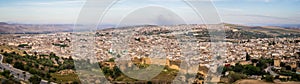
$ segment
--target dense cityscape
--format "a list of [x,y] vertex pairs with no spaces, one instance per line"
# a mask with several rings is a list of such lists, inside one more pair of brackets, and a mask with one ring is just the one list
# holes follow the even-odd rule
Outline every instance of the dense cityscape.
[[[300,51],[300,44],[299,29],[289,29],[274,27],[256,27],[228,24],[219,24],[223,26],[225,36],[219,47],[224,47],[223,54],[218,57],[213,56],[213,51],[211,38],[210,34],[218,30],[208,28],[215,25],[185,25],[159,26],[149,25],[102,29],[95,32],[62,32],[42,34],[2,34],[0,43],[1,55],[0,54],[1,62],[0,68],[1,70],[1,79],[6,83],[49,83],[53,84],[58,83],[70,83],[75,84],[83,82],[78,76],[79,74],[74,65],[74,61],[81,61],[99,65],[107,80],[113,83],[171,83],[177,75],[178,71],[188,74],[192,68],[184,69],[180,65],[184,59],[188,59],[190,64],[197,65],[195,73],[194,77],[183,76],[178,80],[191,83],[201,84],[205,82],[223,83],[227,84],[252,82],[263,83],[280,83],[297,84],[300,80],[300,61],[299,57]],[[135,65],[142,69],[154,64],[160,66],[164,66],[164,70],[151,80],[145,81],[138,80],[128,77],[122,72]],[[77,47],[71,44],[75,42],[86,42],[90,40],[77,37],[81,35],[85,35],[94,38],[91,45],[95,54],[94,58],[89,56],[79,55],[72,56],[72,50]],[[133,62],[117,65],[116,60],[126,58]],[[91,78],[86,82],[91,83],[100,83],[104,80]],[[221,76],[211,76],[210,72],[214,70],[220,70]],[[216,61],[222,59],[220,66],[216,67],[212,64]],[[159,64],[154,61],[160,61],[151,58],[164,58]],[[125,48],[127,55],[122,55],[121,50]],[[163,54],[152,54],[159,51]],[[74,36],[78,41],[73,40]],[[256,31],[257,28],[261,31]]]

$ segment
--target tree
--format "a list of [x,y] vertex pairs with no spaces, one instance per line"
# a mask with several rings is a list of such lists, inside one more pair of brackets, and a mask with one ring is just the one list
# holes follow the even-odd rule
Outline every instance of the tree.
[[35,75],[31,77],[30,76],[29,81],[33,84],[40,84],[41,78]]
[[27,71],[31,68],[30,67],[29,65],[24,65],[24,70]]
[[38,73],[37,72],[37,70],[33,68],[30,68],[29,71],[29,73],[34,74]]
[[21,62],[15,62],[13,66],[14,67],[19,69],[24,70],[24,64]]
[[280,67],[285,67],[286,64],[282,62],[280,63]]
[[245,75],[233,72],[230,72],[229,77],[230,82],[232,83],[238,80],[246,78],[246,76]]
[[2,73],[1,71],[1,75],[2,75],[7,78],[11,78],[11,76],[10,71],[6,70],[5,69]]
[[252,59],[251,61],[252,63],[256,63],[260,60],[254,59]]
[[34,52],[34,55],[37,56],[37,52]]
[[27,52],[25,51],[23,51],[23,54],[27,55]]
[[23,77],[24,81],[26,77],[26,72],[22,72],[23,74],[24,79]]
[[68,60],[73,60],[72,56],[69,56]]
[[51,51],[49,55],[51,56],[49,57],[56,56],[56,54],[52,52]]
[[243,70],[243,66],[242,65],[237,63],[235,67],[234,66],[234,71],[237,72],[242,72]]
[[274,77],[270,75],[266,75],[265,80],[268,82],[273,82],[274,78]]
[[107,61],[110,62],[114,62],[115,60],[115,58],[111,58]]
[[119,77],[122,73],[122,71],[116,66],[114,66],[113,69],[113,78],[115,78]]
[[105,76],[106,75],[107,76],[111,76],[112,75],[112,71],[108,68],[110,67],[105,67],[103,68],[102,69],[102,70]]
[[7,63],[11,64],[13,60],[13,58],[7,57],[4,61]]
[[245,68],[245,73],[248,75],[260,75],[261,73],[261,72],[260,68],[256,67],[252,65],[246,65]]
[[45,75],[47,79],[50,79],[51,77],[52,76],[48,73],[45,74],[47,75]]
[[286,67],[285,65],[286,70],[292,70],[291,66],[287,65]]
[[247,61],[251,60],[251,56],[247,53],[246,54],[246,61]]
[[14,50],[13,52],[10,53],[16,55],[17,54]]
[[262,68],[267,68],[267,64],[269,63],[269,64],[273,62],[272,60],[265,59],[261,58],[257,64],[256,66],[261,68],[264,69]]

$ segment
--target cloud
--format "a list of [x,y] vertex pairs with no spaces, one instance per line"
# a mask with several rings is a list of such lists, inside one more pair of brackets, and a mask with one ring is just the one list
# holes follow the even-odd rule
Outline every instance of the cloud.
[[266,2],[270,2],[270,0],[263,0]]
[[35,2],[31,2],[27,1],[29,2],[24,2],[16,3],[16,5],[23,6],[48,6],[63,5],[77,5],[84,4],[85,0],[63,0],[61,1],[45,1]]
[[244,10],[237,8],[220,8],[218,9],[222,11],[235,12],[240,12]]

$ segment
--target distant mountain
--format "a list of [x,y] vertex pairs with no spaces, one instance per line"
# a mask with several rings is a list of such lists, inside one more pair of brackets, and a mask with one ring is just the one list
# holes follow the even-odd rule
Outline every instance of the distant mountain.
[[[113,28],[116,26],[111,24],[106,24],[98,25],[97,29],[96,27],[92,25],[78,25],[75,27],[74,24],[26,24],[12,23],[0,22],[0,34],[33,34],[46,33],[63,32],[73,32],[73,29],[74,31],[75,32],[88,31],[102,29],[109,28]],[[74,28],[76,28],[75,31]]]
[[300,24],[285,24],[283,25],[277,25],[277,26],[285,28],[295,28],[300,29]]
[[5,25],[9,23],[4,22],[0,22],[0,25]]
[[[291,25],[285,25],[290,27],[272,26],[266,26],[268,25],[262,26],[248,26],[244,25],[232,24],[222,23],[226,26],[230,27],[230,29],[225,31],[228,37],[240,37],[251,38],[254,36],[259,37],[257,38],[264,37],[275,37],[273,36],[279,37],[283,37],[300,36],[300,27],[299,29],[297,25],[294,25],[294,27]],[[0,34],[32,34],[45,33],[64,32],[72,32],[74,27],[74,25],[72,24],[11,24],[3,22],[0,22]],[[73,31],[79,32],[84,31],[88,31],[95,30],[94,26],[88,25],[90,26],[78,25],[76,27],[77,29]],[[97,30],[112,28],[115,28],[115,25],[107,24],[105,25],[98,25]],[[152,25],[141,25],[137,26],[130,26],[133,27],[139,27],[139,26],[143,27],[146,26],[144,27],[154,26]],[[240,30],[237,32],[231,32],[231,29],[235,29]],[[183,25],[169,25],[172,26],[185,26]],[[195,26],[195,24],[191,24],[188,26]],[[128,27],[123,27],[126,28]]]
[[57,32],[72,31],[73,25],[65,24],[45,24],[41,25],[31,24],[9,24],[4,22],[0,22],[0,33],[3,34],[8,34],[25,33],[48,33]]
[[300,29],[300,24],[246,24],[244,25],[251,26],[273,26],[285,28],[295,28],[298,29],[296,28]]

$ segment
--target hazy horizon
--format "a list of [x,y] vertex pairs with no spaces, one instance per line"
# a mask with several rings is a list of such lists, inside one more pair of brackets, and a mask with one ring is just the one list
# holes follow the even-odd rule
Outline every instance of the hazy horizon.
[[[300,24],[300,6],[300,0],[238,0],[212,0],[222,20],[222,22],[234,24],[289,24]],[[0,16],[0,22],[16,23],[23,24],[72,24],[76,23],[77,18],[80,12],[81,8],[84,4],[86,0],[28,0],[24,1],[16,0],[11,0],[7,1],[0,1],[0,10],[2,13]],[[133,9],[132,6],[143,5],[147,4],[146,1],[130,0],[132,1],[120,0],[107,12],[107,15],[104,19],[103,24],[108,25],[116,25],[122,14],[126,14],[128,11]],[[198,20],[193,18],[197,17],[193,10],[180,0],[167,0],[165,1],[157,1],[159,5],[159,3],[171,3],[167,7],[178,15],[188,19],[190,22],[186,24],[202,24]],[[130,19],[135,22],[141,19],[132,17],[134,18]],[[157,20],[158,22],[162,21]]]

